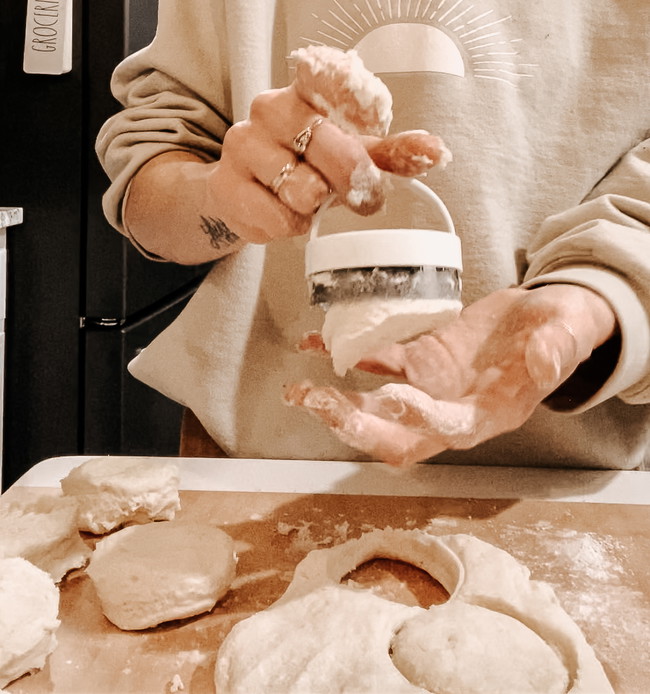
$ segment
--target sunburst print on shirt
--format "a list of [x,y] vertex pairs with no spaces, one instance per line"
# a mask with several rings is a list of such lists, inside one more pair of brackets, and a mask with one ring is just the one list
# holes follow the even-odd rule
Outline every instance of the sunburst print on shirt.
[[313,34],[300,37],[307,43],[331,45],[346,50],[353,49],[357,51],[367,67],[374,73],[411,73],[420,72],[443,73],[460,77],[471,75],[478,79],[495,80],[517,86],[522,79],[531,77],[536,65],[524,62],[520,50],[521,38],[511,38],[513,15],[501,15],[486,6],[489,0],[326,0],[312,16]]

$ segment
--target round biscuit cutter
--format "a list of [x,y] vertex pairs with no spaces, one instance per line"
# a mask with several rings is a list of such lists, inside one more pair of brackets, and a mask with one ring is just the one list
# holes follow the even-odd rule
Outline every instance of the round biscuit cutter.
[[443,222],[444,230],[416,228],[365,229],[332,233],[322,236],[318,235],[321,220],[332,200],[326,201],[314,217],[305,252],[305,269],[311,304],[327,310],[332,304],[342,302],[356,302],[368,299],[405,299],[448,300],[460,302],[462,262],[461,243],[448,210],[436,193],[418,179],[393,176],[395,188],[406,188],[424,201],[434,205]]

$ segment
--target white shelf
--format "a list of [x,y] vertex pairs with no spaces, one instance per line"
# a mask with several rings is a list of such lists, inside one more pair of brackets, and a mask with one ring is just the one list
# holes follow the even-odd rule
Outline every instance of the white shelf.
[[6,306],[7,272],[7,265],[6,234],[7,228],[23,223],[23,209],[19,207],[0,207],[0,480],[2,479],[3,439],[4,409],[4,382],[5,360],[5,328]]

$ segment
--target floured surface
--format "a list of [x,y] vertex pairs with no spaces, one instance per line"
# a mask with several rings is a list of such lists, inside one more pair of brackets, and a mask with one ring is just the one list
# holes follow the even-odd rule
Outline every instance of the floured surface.
[[[507,551],[531,569],[533,578],[548,581],[597,654],[617,694],[644,694],[650,690],[650,578],[646,569],[650,548],[650,506],[636,506],[530,501],[461,500],[412,497],[376,497],[219,492],[181,492],[182,509],[177,517],[218,524],[235,539],[239,560],[237,576],[231,590],[208,615],[172,623],[145,632],[123,633],[104,618],[88,578],[78,570],[62,583],[59,644],[43,671],[7,686],[8,692],[65,692],[69,694],[162,693],[181,681],[186,692],[214,693],[213,678],[216,651],[233,624],[271,604],[286,590],[296,564],[311,548],[328,547],[378,527],[423,528],[435,534],[470,533]],[[375,573],[399,596],[419,605],[432,584],[421,572],[402,573],[387,564]],[[37,490],[23,488],[12,491],[27,495]]]

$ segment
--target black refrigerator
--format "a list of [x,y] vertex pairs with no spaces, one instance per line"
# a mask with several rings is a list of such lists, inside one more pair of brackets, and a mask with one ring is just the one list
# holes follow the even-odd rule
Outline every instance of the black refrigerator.
[[[28,11],[34,12],[34,0],[9,0],[1,3],[1,97],[0,206],[23,207],[24,223],[8,229],[7,307],[3,460],[3,489],[40,460],[59,455],[94,454],[176,455],[182,408],[132,378],[125,367],[129,360],[179,314],[209,268],[156,263],[143,258],[103,217],[100,200],[108,182],[94,154],[94,141],[101,123],[119,108],[108,88],[113,67],[126,55],[146,45],[155,33],[157,0],[72,0],[71,70],[57,75],[25,73],[23,63]],[[37,5],[49,24],[68,0]]]

